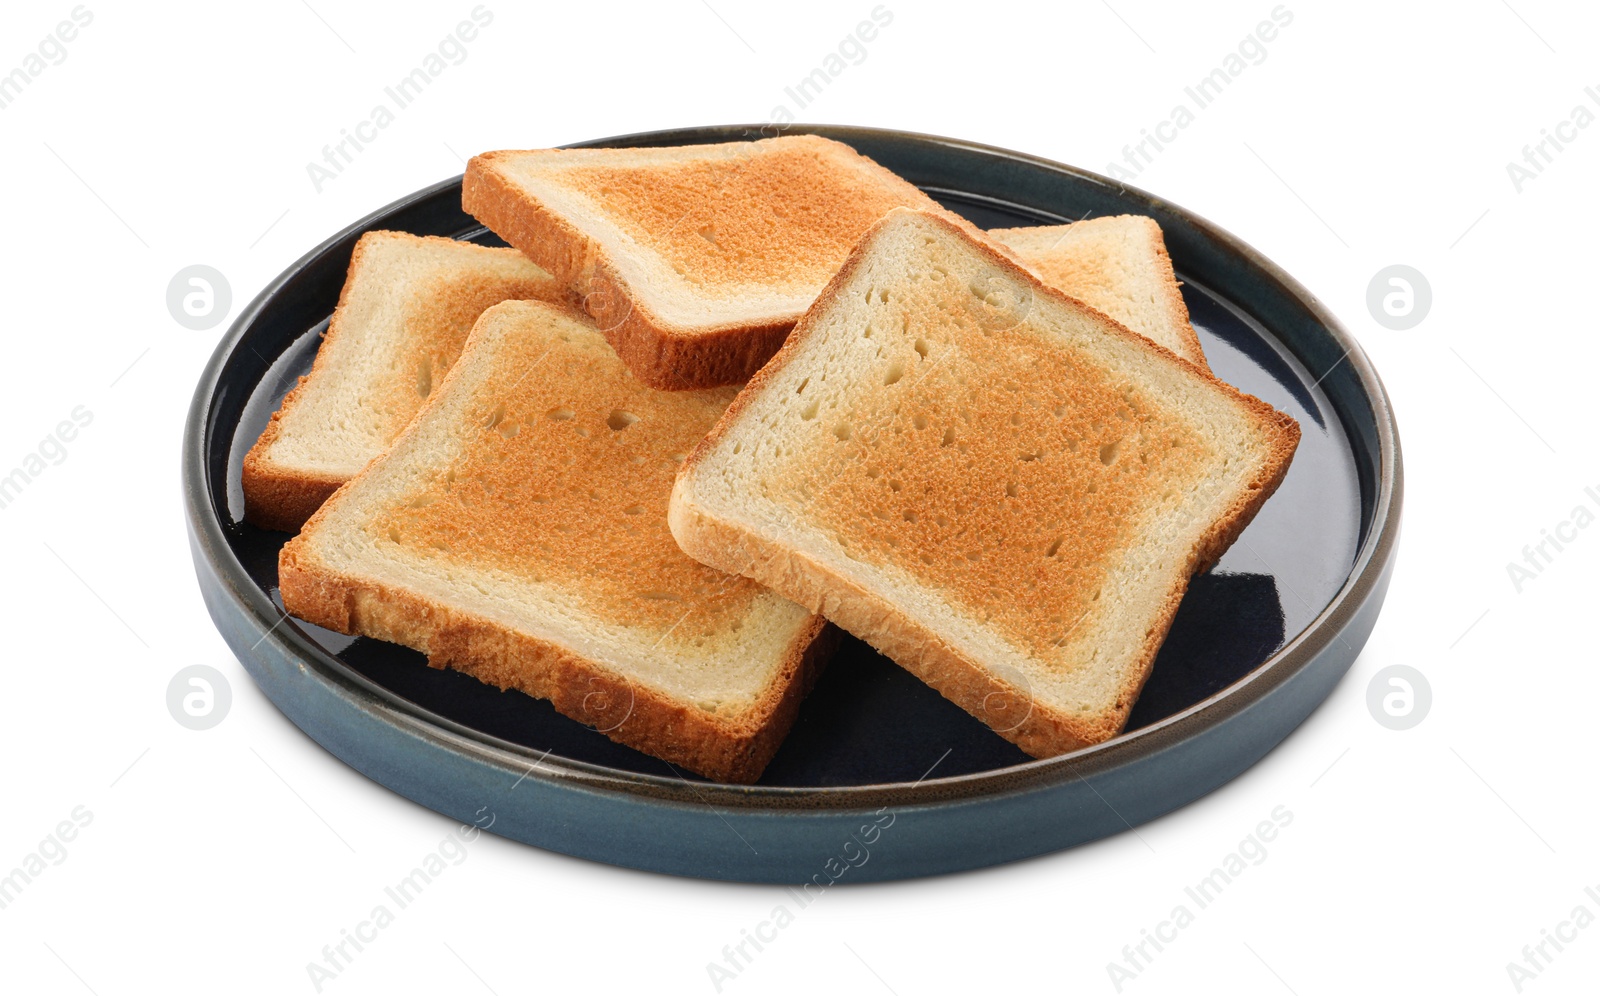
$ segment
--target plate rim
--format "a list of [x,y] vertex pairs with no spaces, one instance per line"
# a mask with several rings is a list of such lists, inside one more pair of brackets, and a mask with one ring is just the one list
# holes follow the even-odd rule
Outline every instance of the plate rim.
[[[1245,262],[1305,308],[1344,353],[1373,415],[1378,463],[1370,524],[1339,590],[1304,628],[1250,672],[1202,700],[1149,725],[1078,751],[991,770],[917,780],[842,786],[769,786],[700,781],[628,771],[539,751],[478,731],[405,699],[359,674],[302,633],[248,574],[231,547],[211,499],[212,481],[207,453],[213,427],[210,418],[225,366],[257,319],[297,275],[323,255],[384,221],[461,183],[460,175],[433,183],[374,210],[325,239],[275,276],[239,314],[217,345],[200,376],[185,422],[182,463],[185,510],[196,558],[202,556],[257,635],[364,711],[378,714],[442,750],[469,754],[472,760],[557,787],[585,789],[698,808],[828,811],[915,807],[1022,792],[1103,773],[1167,750],[1249,708],[1316,660],[1353,620],[1391,562],[1398,540],[1403,477],[1398,429],[1388,394],[1364,350],[1319,298],[1253,246],[1194,212],[1142,190],[1085,169],[1009,149],[949,137],[884,128],[815,124],[785,126],[783,133],[818,134],[850,143],[852,137],[948,147],[1017,162],[1116,190],[1120,198],[1134,197],[1152,210],[1174,215]],[[593,139],[568,146],[672,145],[753,139],[772,127],[746,124],[667,129]],[[1297,356],[1294,346],[1267,329],[1276,343]]]

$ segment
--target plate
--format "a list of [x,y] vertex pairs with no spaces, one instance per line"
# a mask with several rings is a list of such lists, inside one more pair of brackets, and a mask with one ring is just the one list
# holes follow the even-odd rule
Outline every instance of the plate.
[[[222,340],[197,386],[185,431],[183,469],[189,540],[204,600],[219,631],[270,701],[329,752],[377,782],[442,814],[542,848],[638,869],[729,880],[822,885],[938,874],[1026,858],[1127,830],[1211,792],[1269,752],[1326,698],[1367,640],[1385,593],[1395,550],[1401,499],[1401,453],[1389,399],[1364,353],[1321,304],[1283,271],[1236,238],[1173,204],[1100,176],[1023,154],[950,139],[874,129],[795,126],[848,143],[983,227],[1057,223],[1106,214],[1145,213],[1160,223],[1208,359],[1218,376],[1299,419],[1303,438],[1285,482],[1222,560],[1192,582],[1124,734],[1104,744],[1053,759],[1034,760],[863,644],[848,638],[801,711],[795,727],[757,786],[734,786],[685,777],[520,693],[498,691],[457,672],[428,669],[421,654],[374,640],[342,636],[284,616],[276,587],[276,554],[288,536],[243,524],[239,465],[284,393],[308,369],[339,294],[354,244],[369,229],[393,229],[503,245],[460,209],[460,177],[421,190],[348,227],[295,263],[250,303]],[[591,146],[672,145],[762,138],[756,126],[722,126],[631,135],[584,143]]]

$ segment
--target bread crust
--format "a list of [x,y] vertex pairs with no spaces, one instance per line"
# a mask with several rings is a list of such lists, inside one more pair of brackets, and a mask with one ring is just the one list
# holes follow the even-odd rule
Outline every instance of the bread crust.
[[[287,469],[270,464],[258,454],[258,449],[264,452],[279,435],[278,412],[275,412],[262,436],[246,457],[241,472],[241,481],[245,502],[245,521],[259,528],[294,533],[344,484],[343,479]],[[302,376],[295,389],[286,395],[280,412],[293,404],[294,394],[308,379]]]
[[687,706],[638,683],[629,682],[602,665],[555,643],[379,581],[330,569],[318,559],[302,536],[283,547],[279,563],[279,586],[285,607],[297,618],[340,633],[370,636],[425,652],[430,667],[458,669],[502,690],[514,689],[551,702],[559,713],[597,729],[613,740],[714,780],[738,783],[756,782],[791,727],[801,705],[841,637],[820,615],[811,617],[789,643],[776,679],[751,711],[731,722]]
[[878,233],[899,210],[869,231],[793,331],[782,349],[749,383],[679,469],[670,504],[669,525],[683,551],[712,567],[747,576],[826,618],[879,650],[981,721],[993,696],[1026,697],[1031,707],[1026,719],[996,732],[1034,757],[1055,756],[1108,740],[1121,731],[1144,684],[1192,575],[1208,568],[1226,551],[1285,477],[1300,435],[1299,423],[1259,399],[1243,393],[1066,294],[1044,284],[1006,249],[963,220],[924,213],[929,219],[969,238],[995,267],[1032,286],[1033,293],[1072,303],[1099,317],[1106,331],[1137,343],[1162,362],[1179,363],[1226,392],[1237,404],[1249,410],[1273,441],[1262,479],[1251,483],[1195,545],[1177,579],[1163,599],[1111,711],[1089,718],[1054,710],[1001,679],[912,616],[808,554],[712,516],[690,499],[696,472],[705,459],[802,348],[822,312],[868,256]]

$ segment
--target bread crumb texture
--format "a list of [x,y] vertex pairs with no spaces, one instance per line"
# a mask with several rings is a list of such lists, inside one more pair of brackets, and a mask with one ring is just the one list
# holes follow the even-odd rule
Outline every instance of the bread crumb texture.
[[[635,381],[592,325],[546,304],[511,301],[486,311],[439,397],[381,460],[331,501],[301,536],[294,556],[307,556],[350,589],[400,589],[556,645],[662,695],[737,721],[752,709],[765,709],[809,614],[750,580],[709,568],[682,553],[666,528],[667,500],[679,464],[733,399],[736,390],[656,392]],[[432,649],[426,625],[412,630],[372,634]],[[495,684],[526,685],[503,673]]]
[[674,528],[687,549],[721,566],[745,571],[825,614],[887,653],[999,729],[983,704],[995,696],[1032,703],[1033,721],[1003,732],[1038,754],[1054,753],[1113,735],[1124,722],[1192,571],[1226,546],[1281,476],[1299,432],[1290,419],[1224,386],[1098,314],[1044,287],[955,225],[921,214],[897,211],[873,234],[680,477]]

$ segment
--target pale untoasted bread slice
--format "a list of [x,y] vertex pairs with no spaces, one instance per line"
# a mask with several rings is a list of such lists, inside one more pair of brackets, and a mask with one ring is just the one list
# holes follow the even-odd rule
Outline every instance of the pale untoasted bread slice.
[[966,224],[912,211],[894,211],[865,238],[774,359],[752,381],[678,473],[668,521],[682,549],[703,562],[759,580],[856,634],[1034,756],[1050,756],[1104,740],[1121,731],[1191,575],[1224,551],[1281,481],[1299,439],[1299,425],[1257,399],[1241,394],[1079,302],[1048,288]]
[[639,750],[715,779],[748,783],[758,777],[787,731],[837,634],[820,618],[751,581],[706,567],[680,552],[666,526],[666,510],[675,470],[736,394],[735,388],[670,393],[651,390],[633,378],[588,321],[545,303],[508,301],[484,312],[458,362],[393,446],[325,504],[280,554],[279,582],[286,611],[319,626],[405,644],[428,654],[431,665],[458,668],[490,684],[551,700],[559,711]]
[[1067,225],[989,230],[988,236],[1011,249],[1044,283],[1086,303],[1166,349],[1205,370],[1209,370],[1197,335],[1192,325],[1159,225],[1147,216],[1125,215],[1088,219]]
[[242,477],[247,521],[265,528],[294,531],[341,485],[387,448],[452,365],[479,314],[492,305],[508,299],[561,297],[564,289],[518,251],[390,231],[375,231],[364,234],[355,247],[343,291],[309,375],[291,390],[244,461]]
[[686,389],[742,383],[771,356],[865,231],[895,206],[942,210],[920,190],[843,144],[815,136],[792,136],[758,141],[662,148],[499,151],[472,158],[463,182],[463,207],[570,287],[634,374],[653,388]]

